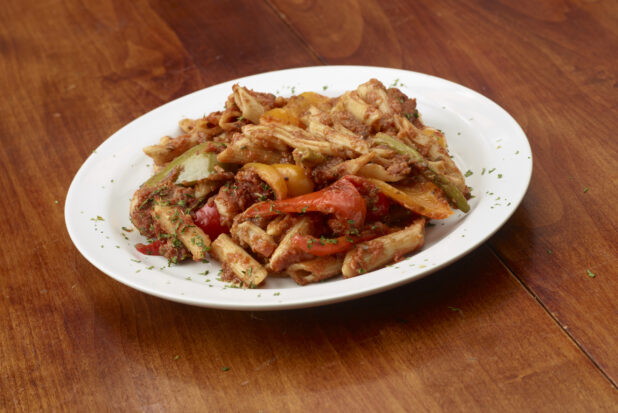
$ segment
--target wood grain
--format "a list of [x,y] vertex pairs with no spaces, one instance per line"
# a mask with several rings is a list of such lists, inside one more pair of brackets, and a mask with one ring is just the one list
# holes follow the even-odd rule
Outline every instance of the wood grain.
[[[485,247],[455,266],[407,287],[373,297],[317,309],[263,313],[207,310],[180,305],[149,297],[108,280],[72,251],[66,253],[76,265],[70,272],[54,258],[58,248],[53,241],[36,249],[35,269],[43,269],[42,263],[56,263],[34,288],[22,287],[30,297],[22,304],[12,306],[11,321],[3,320],[10,338],[23,345],[2,357],[7,386],[17,390],[5,404],[24,411],[47,410],[56,407],[76,409],[174,410],[182,406],[194,411],[204,406],[223,411],[288,410],[333,410],[371,406],[384,411],[403,411],[415,406],[422,410],[475,410],[483,408],[504,411],[528,410],[543,411],[549,406],[608,411],[614,401],[610,385],[529,294],[494,259]],[[64,271],[69,278],[84,275],[75,285],[57,275]],[[29,322],[29,330],[18,324],[19,320]],[[479,271],[478,261],[490,263]]]
[[[517,213],[490,242],[497,253],[569,333],[602,368],[615,385],[618,380],[618,320],[615,304],[618,300],[618,223],[615,212],[618,190],[618,148],[615,137],[618,121],[616,116],[618,51],[618,10],[615,2],[545,2],[475,1],[456,4],[444,1],[420,3],[398,1],[386,2],[328,1],[300,2],[273,0],[274,4],[314,51],[328,63],[394,66],[436,75],[455,81],[485,94],[509,111],[525,130],[533,149],[534,171],[530,189]],[[588,276],[587,269],[598,275],[593,280]]]
[[[611,411],[618,404],[615,389],[604,374],[613,377],[615,364],[612,317],[615,291],[609,261],[615,224],[599,225],[601,214],[608,214],[615,180],[575,195],[580,180],[595,177],[595,162],[611,162],[613,64],[597,58],[597,82],[590,77],[591,63],[582,63],[562,80],[561,59],[598,56],[599,50],[610,45],[616,8],[603,3],[581,5],[557,2],[534,8],[479,2],[464,5],[424,2],[410,6],[396,2],[380,6],[373,2],[325,3],[203,2],[47,0],[37,2],[12,0],[0,7],[0,187],[6,207],[0,217],[0,231],[5,241],[0,249],[0,407],[0,411],[413,411]],[[126,122],[167,101],[218,82],[253,73],[290,67],[319,64],[320,60],[400,66],[444,76],[482,91],[501,103],[521,121],[533,141],[536,172],[529,197],[510,223],[487,245],[443,271],[397,290],[351,302],[313,309],[266,313],[219,311],[185,306],[147,296],[117,283],[90,265],[72,245],[64,227],[63,200],[74,173],[91,151]],[[584,26],[582,38],[562,33],[565,16]],[[577,157],[578,139],[586,139],[583,151],[595,161],[587,166]],[[578,258],[599,275],[579,280]],[[605,35],[590,51],[577,51],[592,34]],[[569,247],[583,241],[599,250],[589,254]],[[554,69],[536,80],[534,68]],[[552,63],[528,62],[537,57],[552,57]],[[515,277],[504,267],[492,249],[515,271]],[[484,36],[484,32],[504,25],[494,37]],[[520,45],[508,54],[500,44]],[[410,48],[410,34],[416,34],[416,47]],[[535,94],[543,96],[547,103],[535,102]],[[569,186],[568,173],[579,179]],[[552,152],[568,160],[551,160]],[[551,247],[549,261],[542,252]]]

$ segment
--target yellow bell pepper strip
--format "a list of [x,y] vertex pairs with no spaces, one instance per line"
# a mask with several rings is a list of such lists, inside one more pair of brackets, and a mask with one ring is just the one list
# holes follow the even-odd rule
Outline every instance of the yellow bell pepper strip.
[[273,164],[272,166],[283,178],[287,186],[287,192],[289,197],[294,197],[312,192],[314,189],[314,183],[306,174],[304,168],[298,165],[292,164]]
[[358,229],[363,225],[366,214],[366,204],[363,198],[354,185],[344,177],[331,185],[319,191],[283,200],[271,201],[266,201],[255,204],[247,209],[242,215],[242,219],[246,219],[258,216],[266,217],[276,215],[283,213],[291,213],[320,212],[326,214],[332,214],[347,228],[353,227]]
[[417,150],[394,138],[384,133],[377,133],[374,138],[374,142],[385,145],[399,153],[408,156],[412,162],[418,167],[424,177],[435,184],[444,191],[446,195],[453,203],[457,208],[464,212],[468,212],[470,208],[464,196],[458,188],[446,177],[431,167]]
[[289,111],[284,108],[273,108],[263,114],[260,118],[260,123],[269,123],[271,122],[297,126],[302,128],[302,123],[295,114]]
[[377,179],[365,178],[375,185],[384,195],[408,209],[420,215],[433,219],[444,219],[451,215],[453,211],[446,200],[440,196],[438,189],[433,183],[425,181],[403,186],[399,189],[384,182]]
[[275,168],[270,165],[259,163],[246,163],[242,169],[254,171],[266,184],[268,184],[273,191],[277,200],[281,200],[287,198],[288,194],[288,187],[284,179]]

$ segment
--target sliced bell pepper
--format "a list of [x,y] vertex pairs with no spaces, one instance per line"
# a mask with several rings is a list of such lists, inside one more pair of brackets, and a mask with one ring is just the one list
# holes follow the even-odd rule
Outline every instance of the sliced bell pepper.
[[318,238],[308,235],[295,235],[292,240],[293,245],[305,252],[317,256],[327,256],[348,251],[350,249],[357,243],[369,240],[380,236],[380,234],[374,233],[363,233],[357,236],[352,236],[348,235],[335,238],[328,238],[322,237]]
[[420,215],[435,219],[445,219],[453,213],[447,201],[441,196],[441,192],[436,185],[429,181],[419,182],[398,188],[381,181],[369,178],[367,179],[376,186],[384,195],[408,209]]
[[155,240],[149,244],[145,244],[141,243],[136,244],[135,247],[140,253],[147,255],[161,255],[159,251],[161,246],[163,245],[163,241],[159,240]]
[[242,170],[253,170],[262,180],[268,184],[273,191],[277,200],[281,200],[287,198],[288,194],[288,188],[283,177],[273,166],[261,163],[248,163],[243,166]]
[[312,192],[314,189],[314,183],[306,174],[304,168],[298,165],[292,164],[273,164],[272,166],[283,178],[287,186],[287,192],[289,197],[294,197]]
[[366,214],[366,205],[364,200],[353,184],[343,177],[330,186],[318,191],[296,197],[283,200],[271,201],[266,201],[255,204],[246,210],[243,214],[243,218],[250,218],[258,216],[271,216],[283,213],[293,213],[320,212],[326,214],[333,214],[337,220],[341,221],[345,227],[354,227],[359,228],[363,225]]

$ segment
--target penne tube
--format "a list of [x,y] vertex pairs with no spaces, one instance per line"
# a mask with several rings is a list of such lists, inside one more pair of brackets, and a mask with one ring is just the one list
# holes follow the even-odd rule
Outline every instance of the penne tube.
[[178,125],[184,133],[190,133],[195,129],[196,125],[196,120],[186,118],[179,121]]
[[270,235],[265,232],[262,228],[249,221],[246,221],[238,225],[234,225],[231,230],[232,236],[241,241],[242,246],[248,246],[252,251],[265,257],[270,257],[277,246],[277,244]]
[[232,238],[226,234],[220,234],[212,244],[212,249],[211,254],[219,261],[226,264],[236,277],[243,282],[244,285],[250,287],[256,287],[264,281],[268,274],[265,268],[242,248],[232,240]]
[[318,139],[308,132],[303,129],[290,125],[268,124],[266,125],[249,125],[243,128],[243,134],[252,140],[260,140],[268,142],[275,142],[280,141],[293,148],[306,148],[325,155],[336,156],[343,155],[342,148],[336,147],[325,141]]
[[268,149],[261,145],[257,142],[253,141],[244,136],[235,141],[218,154],[217,159],[223,163],[232,163],[236,164],[250,162],[255,162],[269,164],[284,162],[286,152],[279,151],[275,149]]
[[424,243],[425,218],[419,218],[410,225],[402,230],[358,244],[346,254],[342,267],[342,271],[344,278],[350,278],[378,268],[392,261],[396,261],[402,258],[404,255],[420,248]]
[[384,114],[393,114],[393,110],[391,109],[384,85],[375,79],[371,79],[370,81],[360,85],[357,89],[358,95],[366,102],[377,107]]
[[239,127],[236,123],[242,115],[241,111],[235,110],[238,108],[234,107],[233,108],[229,108],[224,111],[219,119],[218,126],[222,129],[226,131],[237,129]]
[[277,272],[281,271],[291,264],[302,260],[307,254],[295,247],[292,242],[293,235],[305,235],[310,233],[313,227],[311,220],[306,216],[299,219],[287,232],[283,237],[271,257],[268,265],[273,271]]
[[338,170],[338,176],[341,177],[348,175],[356,175],[362,167],[366,165],[369,162],[375,157],[375,153],[368,153],[357,158],[348,160],[343,162],[337,166]]
[[266,233],[272,237],[277,240],[290,228],[297,222],[297,218],[291,215],[284,215],[273,218],[273,220],[269,222],[266,228]]
[[233,92],[234,101],[241,111],[244,118],[247,119],[256,124],[260,122],[260,118],[265,112],[264,107],[259,103],[257,99],[248,92],[246,88],[234,85]]
[[324,280],[335,276],[341,273],[344,258],[335,256],[326,256],[293,264],[286,269],[287,274],[296,282],[300,285],[304,285]]
[[210,249],[210,238],[201,229],[194,224],[192,218],[188,215],[184,213],[181,209],[169,206],[154,205],[152,213],[153,218],[158,221],[164,232],[174,237],[186,247],[191,253],[195,261],[203,260]]
[[369,163],[362,166],[358,171],[357,175],[363,177],[368,178],[375,179],[387,182],[396,182],[401,180],[406,177],[404,175],[392,174],[386,170],[383,166],[375,163]]
[[363,101],[356,91],[351,91],[343,94],[339,100],[339,103],[332,110],[339,110],[343,109],[349,112],[358,120],[369,126],[373,126],[382,117],[382,113],[376,108]]
[[191,135],[181,135],[181,136],[174,138],[167,136],[161,137],[159,144],[151,145],[143,148],[143,152],[148,156],[152,158],[155,164],[159,166],[164,165],[199,143],[196,138]]
[[369,152],[369,148],[366,142],[357,135],[340,132],[328,126],[318,122],[313,121],[308,124],[308,129],[310,133],[342,149],[347,149],[352,151],[357,154],[366,154]]

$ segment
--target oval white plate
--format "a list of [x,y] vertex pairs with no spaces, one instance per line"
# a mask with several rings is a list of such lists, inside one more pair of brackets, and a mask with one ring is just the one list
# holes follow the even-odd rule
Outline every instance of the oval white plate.
[[[383,291],[423,277],[449,264],[471,251],[497,231],[512,214],[523,198],[531,177],[532,163],[530,146],[523,131],[509,114],[489,99],[463,86],[428,75],[396,69],[358,66],[327,66],[292,69],[261,74],[234,80],[198,91],[166,104],[138,118],[115,133],[90,155],[76,175],[68,191],[65,207],[65,218],[69,234],[79,251],[95,266],[118,281],[143,292],[174,301],[207,307],[246,310],[268,310],[306,307],[342,301]],[[220,266],[213,262],[208,264],[188,262],[168,267],[167,260],[161,257],[140,255],[133,246],[144,239],[135,231],[127,232],[123,228],[132,228],[128,215],[129,201],[134,192],[152,173],[151,160],[142,153],[142,147],[155,143],[164,135],[178,136],[177,122],[184,117],[195,118],[222,108],[233,84],[239,83],[252,89],[286,96],[312,90],[335,97],[371,79],[376,77],[387,86],[396,86],[409,96],[415,98],[424,122],[445,132],[451,153],[461,170],[468,173],[467,181],[475,197],[470,202],[471,210],[467,215],[458,211],[446,221],[434,221],[435,226],[427,228],[426,245],[421,251],[394,265],[350,279],[337,278],[301,288],[289,279],[269,278],[261,289],[237,289],[217,280]]]

